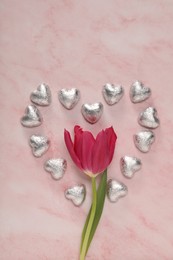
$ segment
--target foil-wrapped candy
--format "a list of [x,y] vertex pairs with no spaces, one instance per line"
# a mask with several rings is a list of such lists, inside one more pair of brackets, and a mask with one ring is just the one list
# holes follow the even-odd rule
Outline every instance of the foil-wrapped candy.
[[82,185],[76,185],[67,189],[65,192],[65,195],[66,199],[71,200],[75,206],[80,206],[84,202],[86,195],[86,190],[85,185],[81,184]]
[[145,87],[143,83],[139,81],[135,81],[131,86],[130,91],[130,98],[133,103],[138,103],[143,101],[149,98],[151,94],[151,89],[149,87]]
[[51,92],[49,86],[44,83],[43,83],[37,87],[37,89],[32,92],[30,96],[30,100],[34,103],[41,106],[46,106],[50,105],[51,101]]
[[32,150],[33,155],[36,157],[40,157],[44,154],[45,154],[48,149],[49,149],[50,143],[49,139],[47,137],[39,135],[32,135],[30,138],[30,139],[29,143]]
[[121,198],[127,195],[128,191],[128,189],[126,185],[121,182],[120,182],[116,180],[110,179],[107,184],[107,194],[108,198],[110,201],[111,202],[116,202]]
[[25,114],[21,119],[21,124],[25,127],[30,127],[28,128],[40,126],[41,125],[43,120],[42,119],[41,113],[40,112],[38,108],[34,105],[28,105],[25,110]]
[[103,104],[100,102],[96,102],[98,103],[88,104],[83,104],[81,110],[82,114],[86,121],[87,121],[92,124],[96,123],[100,118],[103,112]]
[[123,96],[124,92],[124,90],[122,86],[120,85],[115,85],[107,83],[103,88],[102,92],[103,94],[103,96],[105,100],[108,105],[112,105],[118,103]]
[[147,153],[145,152],[149,152],[150,149],[152,144],[153,144],[155,140],[155,136],[153,132],[150,130],[143,130],[134,135],[134,143],[137,148],[142,152]]
[[73,108],[74,108],[74,107],[78,102],[80,98],[80,91],[78,89],[74,88],[70,89],[63,89],[59,90],[58,95],[59,100],[60,102],[65,108],[69,110]]
[[156,109],[152,107],[150,107],[146,108],[143,112],[141,112],[139,116],[138,121],[140,125],[145,127],[147,128],[151,128],[153,129],[158,127],[160,123],[157,113],[157,110]]
[[140,159],[136,157],[132,156],[123,156],[120,160],[120,168],[123,175],[128,178],[132,178],[134,176],[135,172],[139,171],[141,168],[142,164]]
[[56,180],[58,180],[62,178],[66,170],[67,166],[67,161],[65,159],[61,158],[54,158],[47,160],[44,165],[44,169],[51,174],[52,178]]

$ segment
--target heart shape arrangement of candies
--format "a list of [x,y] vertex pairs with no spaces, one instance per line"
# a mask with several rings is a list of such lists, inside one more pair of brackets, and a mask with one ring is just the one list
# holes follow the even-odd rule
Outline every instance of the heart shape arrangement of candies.
[[[160,123],[159,119],[157,115],[157,110],[153,107],[148,107],[138,115],[138,124],[147,129],[143,129],[133,136],[134,144],[138,150],[144,153],[148,153],[155,140],[155,133],[151,130],[158,127]],[[43,118],[40,111],[37,106],[49,106],[51,103],[51,92],[49,86],[43,83],[39,87],[30,94],[30,99],[33,104],[28,105],[25,110],[23,117],[21,119],[22,126],[30,128],[39,127],[43,122]],[[67,161],[63,158],[47,158],[44,164],[44,168],[46,172],[49,172],[54,180],[61,180],[65,173],[67,168]],[[142,166],[142,161],[138,158],[133,156],[125,155],[120,160],[120,169],[124,177],[131,179],[139,169],[140,170]],[[101,117],[103,113],[103,105],[100,101],[95,103],[84,103],[81,108],[81,114],[88,123],[93,124],[97,122]],[[58,91],[58,97],[59,101],[65,109],[70,110],[77,104],[80,98],[80,91],[74,87],[70,89],[62,89]],[[116,104],[123,98],[124,90],[121,85],[114,85],[109,83],[103,86],[102,92],[105,102],[111,106]],[[128,189],[126,185],[119,181],[114,179],[109,179],[107,185],[107,195],[110,202],[116,202],[121,198],[127,195]],[[50,140],[46,136],[38,135],[31,135],[29,142],[32,152],[35,157],[40,157],[46,153],[50,146]],[[151,94],[151,89],[145,86],[140,81],[136,81],[131,85],[129,94],[131,101],[135,104],[147,100]],[[71,201],[75,206],[79,206],[84,202],[86,195],[86,188],[84,184],[78,184],[70,187],[64,191],[65,198]]]

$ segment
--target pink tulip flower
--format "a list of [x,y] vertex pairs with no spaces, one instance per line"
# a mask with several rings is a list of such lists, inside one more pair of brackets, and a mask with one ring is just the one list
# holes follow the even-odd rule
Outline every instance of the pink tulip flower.
[[91,132],[87,131],[83,131],[80,126],[74,126],[74,141],[73,143],[70,134],[66,129],[64,132],[64,137],[67,148],[70,154],[72,159],[77,166],[84,172],[91,177],[95,177],[102,172],[108,167],[112,160],[114,153],[115,146],[117,138],[117,136],[112,126],[108,128],[99,132],[96,138],[94,138]]

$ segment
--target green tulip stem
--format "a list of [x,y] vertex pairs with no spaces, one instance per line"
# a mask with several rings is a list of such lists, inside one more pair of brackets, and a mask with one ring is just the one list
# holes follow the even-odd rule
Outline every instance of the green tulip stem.
[[92,177],[92,188],[93,198],[91,212],[87,227],[83,243],[81,250],[80,256],[80,260],[85,260],[85,256],[88,248],[87,247],[89,238],[95,216],[97,204],[97,197],[96,182],[95,177]]

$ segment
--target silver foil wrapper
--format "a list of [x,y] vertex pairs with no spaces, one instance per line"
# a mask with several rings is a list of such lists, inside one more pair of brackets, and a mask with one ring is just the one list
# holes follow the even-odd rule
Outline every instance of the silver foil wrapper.
[[108,105],[112,105],[118,103],[121,98],[123,97],[124,91],[123,87],[120,85],[115,85],[107,83],[103,88],[102,92],[103,94],[103,96],[105,100]]
[[143,127],[154,129],[158,127],[160,123],[159,119],[157,115],[157,111],[156,109],[152,107],[150,107],[146,108],[143,112],[141,112],[138,119],[138,123],[142,126],[145,126]]
[[54,158],[47,160],[44,165],[44,169],[51,174],[52,178],[56,180],[58,180],[62,178],[66,170],[67,166],[67,161],[65,159],[61,158]]
[[123,175],[128,178],[132,178],[134,176],[135,172],[139,171],[141,169],[142,165],[141,160],[135,157],[127,156],[123,156],[120,160],[120,168]]
[[103,104],[100,102],[92,104],[83,104],[81,110],[82,114],[86,121],[87,121],[92,124],[96,123],[100,118],[103,112]]
[[133,103],[138,103],[143,101],[149,98],[151,94],[151,89],[147,87],[144,86],[142,82],[138,81],[136,81],[131,85],[130,92],[130,98]]
[[32,92],[30,96],[30,100],[34,103],[41,106],[46,106],[50,105],[51,101],[51,92],[49,86],[44,83],[43,83],[37,87],[37,89]]
[[30,138],[30,139],[29,143],[32,150],[33,155],[36,157],[40,157],[44,154],[46,153],[46,152],[49,148],[50,142],[48,138],[43,136],[37,135],[32,135]]
[[144,130],[142,131],[141,131],[134,135],[134,143],[135,145],[140,151],[145,153],[149,151],[151,147],[151,146],[154,142],[155,141],[155,137],[154,133],[150,130]]
[[34,105],[28,105],[25,110],[25,114],[21,119],[21,124],[25,127],[30,127],[28,128],[36,127],[41,125],[43,120],[42,119],[41,113],[40,112],[36,106]]
[[65,195],[66,199],[71,200],[75,206],[80,206],[84,202],[86,195],[86,189],[84,185],[83,184],[81,185],[77,185],[69,188],[65,191]]
[[74,88],[70,89],[61,89],[58,93],[58,97],[60,102],[65,108],[69,110],[73,108],[74,108],[75,104],[76,105],[80,98],[80,91],[78,89]]
[[111,203],[112,202],[116,202],[121,198],[127,195],[128,191],[128,189],[126,185],[121,182],[118,182],[120,181],[110,179],[107,184],[107,196]]

